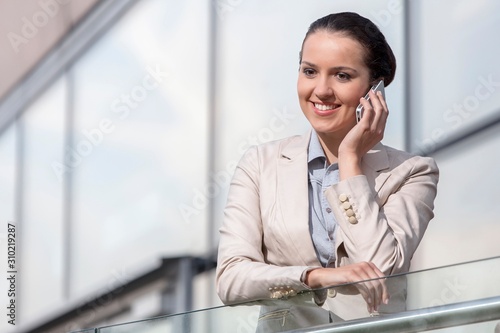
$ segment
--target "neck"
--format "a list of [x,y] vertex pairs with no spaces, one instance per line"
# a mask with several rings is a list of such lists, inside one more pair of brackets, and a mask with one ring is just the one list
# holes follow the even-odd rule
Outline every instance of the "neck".
[[339,147],[342,141],[346,134],[332,133],[317,133],[320,142],[325,154],[328,164],[336,163],[338,160],[338,153]]

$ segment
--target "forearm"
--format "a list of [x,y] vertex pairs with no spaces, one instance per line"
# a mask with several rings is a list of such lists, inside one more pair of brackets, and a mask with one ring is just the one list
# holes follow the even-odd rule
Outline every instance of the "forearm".
[[363,174],[361,167],[361,159],[356,156],[357,155],[351,154],[345,154],[343,155],[339,155],[338,163],[339,169],[339,179],[340,181],[348,179],[352,177],[358,176]]
[[340,182],[327,190],[326,195],[329,202],[333,209],[339,225],[340,239],[351,263],[365,261],[374,262],[386,275],[408,270],[411,257],[419,243],[429,221],[433,216],[433,203],[436,192],[437,176],[437,167],[432,163],[428,166],[420,159],[415,167],[412,163],[402,163],[401,168],[408,169],[397,176],[386,175],[379,180],[383,184],[381,188],[374,189],[379,184],[371,185],[365,176],[355,176]]
[[220,230],[221,236],[219,245],[218,262],[216,273],[216,279],[217,293],[224,304],[232,304],[256,300],[267,299],[282,296],[286,296],[285,292],[293,294],[306,289],[310,289],[301,279],[304,272],[315,267],[295,265],[280,266],[266,262],[262,251],[261,238],[257,230],[243,232],[233,228],[231,224],[226,224]]
[[300,291],[309,289],[311,288],[301,281],[302,273],[312,267],[305,266],[279,266],[247,260],[239,261],[232,258],[232,262],[224,262],[218,267],[216,277],[217,293],[224,304],[232,304],[257,300],[268,299],[281,296],[294,295]]

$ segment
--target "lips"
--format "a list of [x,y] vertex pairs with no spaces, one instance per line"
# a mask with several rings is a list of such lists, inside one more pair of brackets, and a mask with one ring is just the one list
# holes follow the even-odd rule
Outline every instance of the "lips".
[[340,104],[328,104],[316,103],[312,102],[313,107],[313,111],[318,115],[321,116],[327,116],[332,114],[336,112],[340,108]]

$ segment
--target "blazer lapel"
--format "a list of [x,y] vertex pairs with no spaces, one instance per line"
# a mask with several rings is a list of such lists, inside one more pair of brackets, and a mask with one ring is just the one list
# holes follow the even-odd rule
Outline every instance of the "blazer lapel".
[[278,182],[278,209],[280,209],[282,218],[280,222],[283,223],[282,228],[290,241],[288,244],[290,251],[295,254],[294,257],[300,259],[304,265],[320,265],[310,236],[309,225],[309,208],[308,185],[307,151],[311,133],[311,132],[302,136],[295,137],[282,148],[279,157],[277,174]]
[[363,157],[362,164],[362,168],[363,172],[366,176],[369,183],[375,191],[379,192],[378,191],[390,176],[390,172],[381,173],[381,171],[389,169],[390,165],[388,155],[385,147],[382,143],[378,143]]

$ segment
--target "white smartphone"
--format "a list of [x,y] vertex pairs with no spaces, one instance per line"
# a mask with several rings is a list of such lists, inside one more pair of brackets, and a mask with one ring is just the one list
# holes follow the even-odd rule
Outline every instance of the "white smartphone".
[[[375,92],[380,91],[385,100],[385,95],[384,82],[385,81],[381,80],[371,87],[371,90],[374,90]],[[357,108],[356,109],[356,119],[358,123],[361,119],[363,114],[364,108],[362,104],[359,104]],[[369,92],[363,97],[368,101],[370,101]]]

